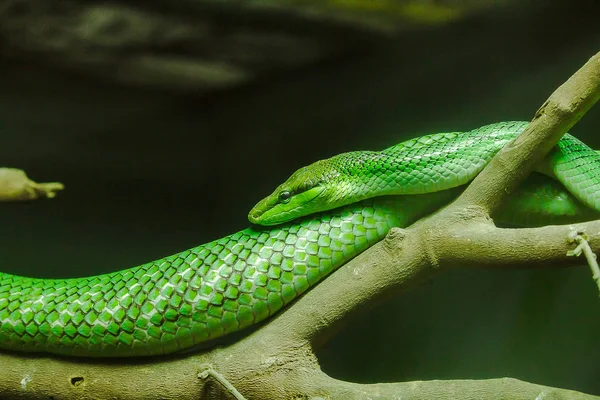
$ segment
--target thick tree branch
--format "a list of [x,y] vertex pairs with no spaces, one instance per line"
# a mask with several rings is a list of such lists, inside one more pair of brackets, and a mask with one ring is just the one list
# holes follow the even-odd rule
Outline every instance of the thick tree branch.
[[509,158],[504,151],[482,173],[486,180],[479,179],[452,205],[404,230],[394,228],[387,238],[341,268],[261,328],[226,346],[195,354],[123,362],[118,360],[100,361],[0,353],[0,398],[21,399],[46,399],[52,396],[62,399],[120,398],[125,399],[175,399],[222,398],[221,386],[197,376],[208,363],[249,399],[367,399],[410,398],[414,399],[449,398],[482,399],[597,398],[566,390],[549,388],[510,379],[479,381],[440,381],[363,385],[339,381],[322,374],[312,348],[329,337],[350,315],[373,305],[447,266],[457,263],[470,266],[501,265],[539,266],[559,262],[572,262],[565,252],[576,247],[567,240],[572,230],[588,233],[594,251],[600,252],[599,221],[575,225],[508,231],[494,227],[486,211],[493,209],[506,190],[521,178],[531,165],[527,153],[542,157],[556,141],[598,98],[599,53],[565,85],[571,90],[558,90],[561,106],[549,106],[555,102],[550,100],[534,129],[528,129],[509,150],[514,154]]
[[[594,222],[560,226],[552,226],[530,229],[505,229],[493,227],[488,224],[469,224],[469,229],[459,228],[445,232],[451,234],[449,239],[436,233],[430,236],[432,246],[436,248],[436,254],[439,259],[444,261],[444,265],[456,265],[472,267],[506,267],[525,268],[574,265],[581,265],[583,261],[568,254],[576,245],[571,238],[573,233],[586,233],[591,243],[596,244],[591,248],[596,253],[600,252],[600,219]],[[487,249],[483,253],[480,249]]]
[[457,209],[469,206],[480,206],[489,214],[498,207],[505,195],[515,189],[529,174],[535,165],[539,163],[564,134],[600,99],[600,52],[593,57],[551,95],[536,113],[533,120],[521,135],[502,149],[484,170],[473,181],[458,200],[452,206]]
[[328,387],[328,394],[335,398],[350,400],[364,400],[368,399],[377,400],[400,399],[459,399],[463,400],[496,399],[526,400],[537,399],[590,399],[591,397],[574,391],[559,389],[533,384],[510,378],[506,378],[483,380],[449,380],[419,381],[403,383],[358,384],[336,380],[322,373],[314,373],[306,376],[301,386],[305,388],[314,388],[313,399],[317,399],[321,388]]
[[[537,398],[552,399],[598,399],[595,397],[569,390],[553,388],[509,378],[482,380],[444,380],[373,384],[359,384],[337,380],[326,375],[300,355],[294,358],[299,349],[295,348],[289,351],[286,357],[267,358],[263,357],[253,358],[258,352],[242,353],[235,356],[230,349],[222,350],[220,355],[215,355],[220,361],[212,366],[231,375],[230,381],[250,399],[291,399],[302,398],[318,400],[326,398],[349,400],[379,400],[399,398],[422,399],[459,399],[470,400],[493,399],[529,400]],[[199,378],[203,363],[208,359],[207,354],[179,359],[146,360],[136,363],[79,363],[43,357],[37,358],[3,354],[1,360],[2,373],[1,399],[22,400],[46,400],[50,398],[65,400],[98,399],[114,398],[136,400],[187,400],[229,398],[221,396],[222,388],[215,380]],[[247,349],[234,346],[235,351]],[[52,368],[59,368],[58,373],[53,372]]]

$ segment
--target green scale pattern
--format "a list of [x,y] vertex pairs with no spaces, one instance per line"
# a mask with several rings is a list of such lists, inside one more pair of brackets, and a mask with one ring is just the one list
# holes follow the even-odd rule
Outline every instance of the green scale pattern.
[[[290,178],[297,193],[325,183],[333,188],[332,203],[314,201],[313,211],[324,211],[349,203],[353,204],[270,228],[254,227],[160,260],[129,269],[99,276],[71,279],[36,279],[0,273],[0,349],[99,357],[157,355],[181,351],[265,320],[343,264],[384,237],[391,227],[404,227],[446,203],[460,190],[445,190],[465,184],[482,169],[498,150],[527,126],[526,122],[502,122],[463,133],[436,134],[408,141],[379,152],[355,152],[342,154],[301,169]],[[555,182],[539,177],[524,183],[521,193],[513,194],[498,215],[521,224],[525,222],[540,225],[580,219],[590,215],[598,216],[600,187],[600,156],[571,135],[565,135],[540,169],[554,176],[591,210],[578,202]],[[407,196],[388,196],[364,199],[389,194],[411,194]],[[258,205],[271,204],[268,198]]]
[[[429,193],[445,190],[466,184],[478,174],[501,148],[520,134],[527,126],[529,122],[511,121],[491,124],[466,132],[441,133],[423,136],[400,143],[381,151],[359,151],[340,154],[329,159],[316,162],[313,171],[322,170],[316,177],[308,175],[307,181],[321,181],[334,185],[338,194],[330,201],[339,205],[357,201],[376,195],[396,195]],[[600,210],[600,156],[592,149],[570,134],[566,134],[539,168],[557,179],[577,198],[589,207]]]
[[[440,204],[441,198],[428,202],[420,201],[419,196],[411,196],[401,199],[376,199],[274,229],[250,228],[226,237],[144,265],[100,276],[72,279],[35,279],[0,273],[0,348],[21,351],[48,352],[67,355],[92,356],[139,356],[174,353],[265,320],[344,263],[382,238],[392,226],[406,225]],[[406,206],[412,210],[409,217],[401,212]]]

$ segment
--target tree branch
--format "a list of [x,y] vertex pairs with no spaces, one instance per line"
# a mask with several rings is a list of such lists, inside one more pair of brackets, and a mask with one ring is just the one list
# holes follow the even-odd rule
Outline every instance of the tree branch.
[[508,144],[493,158],[489,164],[471,183],[465,191],[454,204],[454,208],[463,208],[467,206],[480,206],[489,214],[498,207],[505,195],[513,191],[529,174],[536,164],[540,162],[558,141],[600,98],[600,52],[594,56],[551,95],[536,113],[531,123],[515,140]]
[[[23,400],[46,400],[50,398],[65,400],[96,399],[161,400],[188,400],[229,398],[222,396],[222,386],[214,380],[200,378],[203,362],[210,357],[206,355],[175,359],[145,360],[135,363],[82,363],[43,357],[37,358],[3,354],[1,360],[2,371],[0,399]],[[459,399],[470,400],[493,399],[529,400],[539,398],[586,400],[598,398],[570,390],[553,388],[509,378],[482,380],[441,380],[398,383],[359,384],[337,380],[326,375],[303,357],[293,358],[299,349],[295,348],[288,352],[287,357],[263,358],[251,358],[243,353],[236,356],[228,349],[222,350],[222,355],[215,355],[226,365],[212,364],[219,371],[226,370],[237,389],[243,388],[248,399],[291,399],[302,398],[320,400],[325,398],[349,400],[379,400],[399,398],[422,399]],[[234,346],[236,351],[244,349]],[[249,355],[257,355],[252,350]],[[51,368],[58,368],[57,373]]]
[[[413,382],[365,385],[339,381],[322,373],[312,350],[335,332],[350,315],[373,305],[443,268],[456,263],[473,266],[510,266],[536,267],[559,262],[573,263],[574,259],[565,255],[576,246],[568,241],[572,231],[588,233],[594,251],[600,252],[599,221],[569,226],[559,226],[508,231],[494,227],[487,211],[493,209],[508,188],[513,187],[533,166],[527,157],[541,158],[567,129],[599,98],[600,52],[563,86],[570,89],[555,92],[532,125],[508,150],[500,153],[458,200],[439,212],[418,222],[409,228],[392,230],[387,238],[345,265],[261,328],[226,346],[195,354],[128,361],[108,360],[103,361],[4,353],[0,354],[0,398],[21,399],[85,399],[108,398],[135,399],[204,399],[221,398],[223,392],[220,385],[198,377],[204,365],[209,365],[234,385],[237,390],[249,399],[382,399],[397,398],[428,399],[463,398],[467,399],[598,398],[567,390],[550,388],[510,379]],[[554,108],[556,96],[561,99]]]
[[41,198],[52,198],[56,196],[57,192],[64,189],[64,185],[58,182],[44,183],[37,183],[28,178],[24,171],[12,168],[0,168],[0,202],[19,201],[26,201],[35,200]]

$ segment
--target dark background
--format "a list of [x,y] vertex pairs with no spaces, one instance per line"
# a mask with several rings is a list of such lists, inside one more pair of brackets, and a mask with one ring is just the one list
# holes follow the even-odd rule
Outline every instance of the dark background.
[[[37,181],[61,180],[68,188],[53,201],[0,205],[0,271],[46,277],[71,277],[104,273],[136,265],[206,242],[246,227],[246,214],[251,207],[300,166],[343,151],[381,148],[424,133],[465,130],[501,120],[528,120],[549,94],[600,48],[599,3],[588,1],[528,2],[437,28],[413,31],[356,54],[202,98],[179,96],[162,92],[128,88],[22,62],[0,60],[0,165],[21,168]],[[335,377],[362,382],[508,377],[600,395],[600,301],[588,267],[545,270],[454,270],[353,321],[318,353],[324,370]],[[572,131],[592,146],[600,149],[600,111],[595,107]]]

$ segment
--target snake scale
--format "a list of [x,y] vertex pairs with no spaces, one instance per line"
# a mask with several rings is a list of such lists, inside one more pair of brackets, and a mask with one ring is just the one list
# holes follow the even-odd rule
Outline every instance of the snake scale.
[[[349,260],[383,238],[391,227],[404,227],[444,205],[460,192],[460,187],[473,178],[503,145],[514,138],[528,125],[524,122],[501,122],[467,132],[434,134],[410,140],[378,152],[362,151],[341,154],[298,170],[269,196],[257,204],[248,215],[253,226],[239,232],[170,256],[132,268],[97,276],[68,279],[39,279],[0,273],[0,350],[43,352],[72,356],[105,357],[147,356],[180,352],[266,320]],[[567,188],[568,192],[555,181],[540,175],[529,179],[518,192],[511,195],[496,219],[536,225],[583,219],[598,215],[595,210],[600,209],[600,158],[596,152],[572,136],[565,135],[539,169],[555,178]]]

